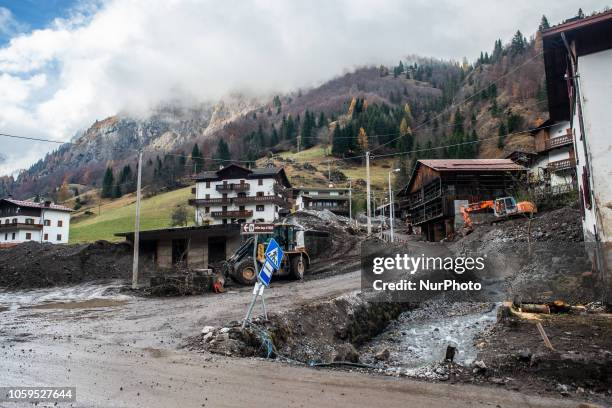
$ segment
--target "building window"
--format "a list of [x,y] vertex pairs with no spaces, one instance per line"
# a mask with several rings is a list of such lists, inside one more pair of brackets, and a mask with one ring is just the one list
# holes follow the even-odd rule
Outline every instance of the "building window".
[[63,226],[63,222],[62,220],[58,220],[58,225],[56,226],[61,227]]
[[258,192],[255,194],[259,197],[263,197],[264,196],[264,192]]
[[17,218],[13,218],[12,221],[13,224],[17,224],[18,223],[18,219]]
[[62,236],[61,234],[57,234],[57,241],[61,241],[62,240]]
[[12,233],[12,240],[15,240],[16,236],[16,233]]
[[8,233],[5,233],[5,239],[4,237],[5,241],[8,241]]
[[222,222],[222,224],[227,224],[227,219],[223,219]]
[[51,225],[51,221],[46,219],[44,221],[44,226],[49,226]]
[[239,206],[239,211],[245,211],[245,206]]
[[206,187],[207,189],[210,188],[210,183],[208,180],[206,183]]
[[205,213],[207,213],[207,215],[210,211],[210,207],[205,207]]
[[257,205],[256,207],[256,211],[261,212],[265,211],[264,210],[264,205]]
[[210,200],[210,194],[206,194],[206,199],[209,200]]
[[258,179],[258,185],[261,186],[263,185],[263,179]]
[[44,241],[48,241],[48,235],[46,232],[43,237]]
[[9,224],[10,220],[8,218],[5,220],[5,224]]
[[26,224],[34,224],[34,219],[30,218],[27,218],[25,221]]
[[31,240],[31,233],[26,233],[25,237],[27,241],[28,240]]

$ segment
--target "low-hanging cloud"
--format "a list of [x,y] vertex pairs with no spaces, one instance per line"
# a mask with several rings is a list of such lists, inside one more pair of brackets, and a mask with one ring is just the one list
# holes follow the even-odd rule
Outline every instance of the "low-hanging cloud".
[[[94,121],[121,111],[140,114],[167,100],[190,102],[214,101],[231,93],[266,95],[314,85],[359,65],[397,62],[401,56],[409,54],[458,59],[466,56],[472,61],[481,50],[489,50],[496,38],[508,39],[518,28],[528,34],[535,30],[543,13],[553,22],[572,16],[580,6],[587,11],[603,8],[597,1],[549,0],[535,3],[527,0],[507,2],[445,0],[440,2],[389,0],[286,1],[258,0],[226,1],[214,0],[110,0],[102,3],[91,2],[67,19],[57,20],[47,28],[16,36],[0,52],[0,132],[67,140]],[[3,151],[8,157],[0,166],[0,174],[28,165],[54,146],[2,140]]]

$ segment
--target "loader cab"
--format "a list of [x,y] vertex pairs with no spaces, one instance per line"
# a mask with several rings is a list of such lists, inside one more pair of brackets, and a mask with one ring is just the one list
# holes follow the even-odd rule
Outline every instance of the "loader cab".
[[495,199],[494,212],[497,217],[500,217],[516,213],[517,211],[517,207],[516,200],[512,197],[505,197],[501,198]]
[[277,241],[283,250],[288,251],[292,251],[300,247],[304,247],[304,232],[302,228],[291,224],[280,224],[275,226],[273,236]]

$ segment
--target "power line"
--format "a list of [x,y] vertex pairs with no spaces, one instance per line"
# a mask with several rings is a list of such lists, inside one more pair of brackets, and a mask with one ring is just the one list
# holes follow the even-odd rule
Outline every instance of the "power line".
[[37,141],[53,143],[58,144],[75,144],[71,142],[66,142],[49,139],[31,137],[15,135],[12,134],[0,133],[0,136],[18,139],[28,140],[33,141]]

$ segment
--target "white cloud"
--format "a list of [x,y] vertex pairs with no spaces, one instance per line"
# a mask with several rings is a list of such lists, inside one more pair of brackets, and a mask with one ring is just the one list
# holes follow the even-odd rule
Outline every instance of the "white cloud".
[[[54,21],[50,27],[14,37],[0,52],[0,131],[65,140],[94,121],[124,110],[141,113],[164,100],[179,99],[200,101],[213,100],[235,91],[257,94],[287,91],[316,84],[356,65],[396,62],[401,56],[409,54],[459,59],[465,56],[472,60],[483,50],[491,50],[495,38],[509,39],[518,27],[527,34],[535,30],[542,14],[547,14],[551,23],[573,15],[579,6],[588,11],[602,7],[596,0],[537,1],[521,0],[506,2],[445,0],[440,2],[389,0],[288,1],[260,0],[227,1],[217,0],[171,0],[155,2],[144,0],[108,0],[86,18],[77,11],[68,19]],[[7,144],[2,139],[3,153],[8,157],[0,171],[12,170],[30,163],[25,161],[55,146],[37,146],[31,151],[33,144]],[[0,26],[6,13],[0,7]]]

